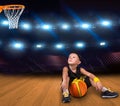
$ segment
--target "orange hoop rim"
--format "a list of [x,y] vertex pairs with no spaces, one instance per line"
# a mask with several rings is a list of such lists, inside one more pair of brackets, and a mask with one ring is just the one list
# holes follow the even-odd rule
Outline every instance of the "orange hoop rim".
[[0,8],[3,8],[3,6],[0,6]]
[[0,14],[2,12],[3,8],[3,6],[0,6]]
[[3,9],[4,6],[0,6],[0,9]]
[[9,4],[11,5],[7,5],[1,6],[1,7],[6,10],[9,10],[14,9],[12,10],[17,9],[24,9],[26,7],[24,5],[18,4]]

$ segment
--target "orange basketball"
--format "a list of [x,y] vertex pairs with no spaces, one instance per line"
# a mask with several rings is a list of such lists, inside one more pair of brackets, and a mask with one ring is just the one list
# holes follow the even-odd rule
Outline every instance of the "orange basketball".
[[74,97],[80,97],[84,96],[87,92],[87,86],[85,82],[79,79],[74,79],[71,84],[69,88],[70,92],[70,94]]

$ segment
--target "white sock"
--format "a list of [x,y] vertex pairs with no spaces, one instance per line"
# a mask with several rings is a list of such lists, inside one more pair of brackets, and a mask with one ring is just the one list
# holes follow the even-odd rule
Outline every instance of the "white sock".
[[69,90],[67,89],[63,89],[63,94],[65,92],[69,93]]
[[102,90],[102,92],[104,92],[108,90],[106,87],[103,87]]

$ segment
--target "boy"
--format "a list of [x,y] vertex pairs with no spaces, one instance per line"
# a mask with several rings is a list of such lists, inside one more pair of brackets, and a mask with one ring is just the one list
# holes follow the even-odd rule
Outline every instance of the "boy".
[[118,93],[117,92],[113,92],[109,90],[105,87],[102,84],[98,77],[97,77],[93,74],[85,70],[84,68],[80,67],[81,62],[79,56],[75,53],[71,53],[68,58],[68,66],[65,66],[63,69],[62,78],[62,82],[61,86],[63,95],[62,102],[65,103],[70,102],[71,99],[70,98],[69,89],[68,91],[70,83],[76,78],[78,78],[83,77],[85,82],[87,86],[88,89],[91,86],[95,87],[96,89],[97,90],[101,92],[101,97],[104,98],[114,98],[118,96]]

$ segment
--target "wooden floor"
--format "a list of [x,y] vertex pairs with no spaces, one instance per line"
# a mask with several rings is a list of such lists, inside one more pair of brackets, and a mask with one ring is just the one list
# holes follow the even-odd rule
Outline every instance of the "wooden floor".
[[[32,75],[27,76],[19,75],[6,75],[0,74],[0,106],[120,106],[120,96],[116,98],[110,99],[103,99],[100,97],[100,93],[98,92],[93,88],[89,88],[87,94],[82,98],[70,98],[72,99],[71,102],[66,104],[61,102],[61,95],[60,88],[61,76],[59,75],[36,75],[38,76]],[[120,94],[120,74],[116,75],[99,75],[99,77],[105,86],[107,86],[116,91]]]

